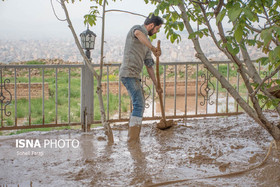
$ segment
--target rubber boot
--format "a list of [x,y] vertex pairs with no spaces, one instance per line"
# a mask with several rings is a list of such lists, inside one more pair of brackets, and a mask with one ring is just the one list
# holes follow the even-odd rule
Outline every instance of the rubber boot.
[[128,132],[128,141],[127,139],[128,144],[132,146],[139,143],[140,141],[140,137],[139,137],[141,129],[141,126],[140,125],[137,125],[129,127]]

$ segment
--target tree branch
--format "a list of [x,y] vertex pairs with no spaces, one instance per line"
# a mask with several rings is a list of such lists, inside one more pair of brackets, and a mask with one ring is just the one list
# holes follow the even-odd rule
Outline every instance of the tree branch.
[[[69,16],[68,11],[65,5],[65,0],[61,0],[61,4],[66,16],[67,22],[70,29],[74,38],[76,44],[84,60],[85,64],[90,70],[97,79],[98,81],[98,87],[97,89],[99,101],[101,116],[102,123],[104,127],[106,135],[107,135],[108,139],[108,143],[111,144],[114,142],[113,135],[112,131],[109,124],[106,120],[106,117],[104,107],[101,90],[101,81],[102,73],[100,73],[100,76],[99,76],[91,65],[82,48],[76,34]],[[103,62],[101,59],[101,63],[103,64]],[[99,71],[102,72],[102,69]],[[99,67],[102,68],[102,66]]]
[[[194,47],[197,53],[196,55],[203,63],[207,68],[219,81],[223,86],[232,96],[237,102],[246,112],[249,116],[250,116],[258,123],[269,132],[271,133],[271,125],[269,122],[268,127],[263,123],[256,114],[254,110],[250,107],[251,106],[244,101],[244,100],[235,89],[220,73],[209,61],[205,56],[200,46],[199,42],[195,37],[192,41],[195,47]],[[189,34],[191,34],[194,32],[190,23],[184,6],[181,2],[178,6],[182,13],[182,18],[184,22],[186,28]]]
[[230,60],[231,58],[230,56],[225,49],[220,46],[216,37],[213,30],[211,25],[208,19],[207,18],[206,12],[203,6],[201,6],[201,9],[204,16],[205,24],[207,27],[210,33],[211,37],[218,48],[220,50],[226,54],[226,57],[227,55]]
[[257,93],[261,88],[264,83],[275,75],[280,71],[280,66],[278,66],[270,75],[265,77],[255,90],[255,91],[250,95],[255,96]]
[[204,4],[208,4],[208,2],[202,2],[194,0],[190,0],[191,3],[195,3],[200,5]]
[[[50,1],[52,8],[54,14],[56,18],[60,21],[68,21],[65,19],[60,19],[56,13],[55,9],[54,8],[52,0],[50,0]],[[62,4],[60,2],[57,3]]]
[[262,30],[256,28],[248,24],[245,24],[246,27],[251,30],[258,33],[261,33]]
[[[272,131],[273,126],[266,118],[263,114],[260,106],[258,101],[256,97],[252,96],[250,96],[253,105],[258,117],[257,117],[261,122],[262,126],[265,126],[266,130],[272,134],[273,134]],[[238,58],[230,53],[229,52],[227,47],[225,47],[227,52],[228,52],[233,60],[237,65],[240,71],[240,73],[247,89],[249,93],[253,93],[254,90],[250,84],[249,78],[247,76],[245,72],[246,72],[246,70],[243,65],[239,58]],[[223,27],[221,22],[218,22],[218,27],[219,33],[224,44],[228,43],[227,42],[224,32]],[[250,75],[249,73],[248,75]]]
[[99,77],[95,70],[94,69],[91,65],[90,61],[89,60],[85,54],[78,39],[77,35],[74,29],[71,21],[69,15],[68,11],[65,5],[65,0],[61,0],[61,4],[66,16],[66,21],[67,19],[68,26],[70,29],[74,38],[74,40],[78,48],[78,49],[84,60],[84,62],[87,66],[92,72],[94,76],[98,79],[99,79]]
[[[262,32],[262,30],[255,28],[254,27],[247,24],[246,23],[246,27],[251,30],[255,32],[260,33]],[[280,45],[280,41],[276,38],[272,36],[272,40],[278,47]]]
[[[210,33],[211,37],[216,45],[220,51],[221,51],[232,61],[234,61],[234,59],[231,55],[226,49],[221,47],[219,44],[217,39],[213,31],[212,27],[210,23],[207,19],[206,12],[205,8],[202,6],[201,5],[201,9],[204,16],[205,23]],[[242,70],[242,71],[249,75],[250,73],[244,66]],[[222,40],[227,42],[227,40],[226,39]],[[223,33],[223,29],[222,32],[220,33]],[[241,64],[241,61],[240,62]]]
[[140,14],[128,11],[115,9],[110,9],[112,10],[107,10],[104,12],[121,12],[130,14],[143,17],[146,18],[147,16]]
[[270,21],[270,19],[268,15],[265,7],[264,6],[262,0],[261,3],[262,1],[262,6],[264,11],[265,17],[268,22],[268,23],[271,27],[272,25]]
[[[261,79],[261,78],[258,73],[256,69],[251,60],[247,50],[242,47],[241,46],[241,50],[244,60],[244,61],[249,70],[247,74],[251,77],[254,82],[260,84],[258,85],[262,85],[266,80],[263,83]],[[261,90],[268,98],[272,100],[276,99],[273,95],[268,92],[266,88],[264,89],[260,86],[261,87],[257,89],[261,89]],[[256,90],[252,93],[251,93],[254,98],[256,94],[259,91],[257,90]],[[276,108],[277,111],[280,116],[280,108],[279,104]],[[274,74],[275,75],[279,70]],[[267,81],[269,79],[268,77]],[[262,106],[261,108],[263,108]],[[244,46],[245,48],[245,45]]]
[[216,9],[214,11],[214,15],[217,16],[221,10],[224,4],[224,0],[220,0],[218,5]]
[[[252,62],[248,53],[248,51],[241,46],[240,46],[244,61],[249,70],[247,74],[251,77],[254,82],[259,84],[259,85],[263,84],[261,78]],[[263,90],[260,86],[262,92],[270,99],[272,100],[276,99],[273,95],[268,92],[266,88],[264,89]],[[279,104],[276,108],[277,111],[280,116],[280,108]],[[255,90],[252,94],[254,94],[251,96],[255,96],[255,95],[258,91]],[[245,43],[244,46],[245,48]]]
[[101,89],[102,92],[101,85],[101,81],[103,73],[103,69],[104,57],[105,59],[104,54],[104,43],[105,27],[105,10],[106,0],[103,1],[103,6],[102,21],[102,28],[101,43],[101,51],[100,66],[100,74],[98,84],[99,82],[98,86],[100,90]]
[[249,54],[243,41],[242,39],[241,44],[242,42],[243,46],[239,45],[239,47],[240,47],[244,62],[246,65],[248,69],[247,75],[248,74],[250,78],[252,78],[254,82],[258,82],[262,80],[261,79],[255,67],[256,66],[254,66]]

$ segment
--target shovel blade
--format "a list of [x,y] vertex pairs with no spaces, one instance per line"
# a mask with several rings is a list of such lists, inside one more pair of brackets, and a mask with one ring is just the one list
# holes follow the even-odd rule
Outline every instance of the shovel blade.
[[173,126],[174,125],[175,125],[173,121],[174,120],[169,120],[167,121],[163,119],[162,118],[158,124],[157,122],[157,128],[163,130],[167,129]]

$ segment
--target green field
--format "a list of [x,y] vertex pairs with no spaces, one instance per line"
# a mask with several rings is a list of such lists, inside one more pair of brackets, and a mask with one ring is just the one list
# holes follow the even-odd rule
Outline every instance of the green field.
[[[44,73],[44,80],[48,85],[49,96],[45,96],[44,103],[44,108],[45,124],[55,123],[56,119],[56,96],[57,98],[57,122],[67,124],[69,116],[68,113],[68,87],[69,83],[68,76],[68,69],[59,68],[57,75],[57,97],[56,94],[56,80],[55,76],[56,70],[55,68],[45,68]],[[81,100],[80,96],[81,92],[81,79],[80,68],[71,68],[70,91],[70,122],[80,122],[80,114]],[[30,102],[31,118],[31,124],[34,125],[43,123],[43,98],[32,98]],[[17,99],[17,117],[18,125],[29,125],[29,101],[27,97],[26,99]],[[13,126],[15,123],[15,101],[13,97],[11,104],[7,107],[7,111],[11,111],[11,116],[8,117],[4,115],[3,118],[4,126]],[[114,115],[118,110],[118,104],[119,102],[118,95],[109,93],[109,111],[110,115]],[[29,74],[27,69],[17,69],[17,74],[16,83],[28,83],[29,79]],[[42,69],[31,69],[31,83],[42,83]],[[98,98],[96,92],[94,95],[94,120],[100,120],[100,111]],[[13,69],[5,69],[3,72],[3,79],[9,79],[12,84],[15,81]],[[121,96],[121,112],[127,112],[129,105],[129,96]],[[107,96],[106,93],[103,97],[105,111],[107,111]],[[42,64],[42,62],[31,61],[26,64]],[[114,80],[117,76],[112,74],[109,78]],[[95,79],[94,83],[95,91],[97,83]],[[103,88],[103,92],[106,92],[106,88]],[[104,81],[107,79],[104,76]]]

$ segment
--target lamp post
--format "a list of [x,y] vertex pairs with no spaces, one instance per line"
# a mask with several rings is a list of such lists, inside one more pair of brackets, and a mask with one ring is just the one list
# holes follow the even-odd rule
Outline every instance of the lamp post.
[[96,34],[87,28],[87,30],[86,30],[80,34],[81,42],[81,44],[82,48],[86,50],[86,55],[89,60],[90,58],[90,50],[94,49]]
[[[93,89],[94,82],[93,77],[93,73],[87,68],[83,68],[81,76],[82,78],[82,83],[81,88],[82,86],[81,93],[82,97],[81,98],[81,118],[82,128],[85,133],[89,130],[90,130],[90,126],[93,122],[94,121],[93,116],[94,111],[93,107],[94,105],[93,94],[94,96]],[[85,52],[88,59],[90,60],[91,58],[90,50],[94,49],[96,34],[88,29],[80,34],[81,41],[81,45],[84,50],[86,50]]]

